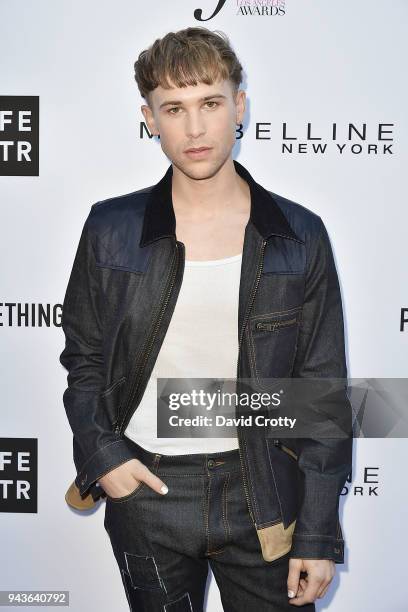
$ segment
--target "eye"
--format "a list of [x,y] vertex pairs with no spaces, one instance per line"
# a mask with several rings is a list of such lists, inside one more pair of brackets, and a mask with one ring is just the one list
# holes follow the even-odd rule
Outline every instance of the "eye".
[[[213,100],[211,101],[207,101],[206,104],[213,104],[216,106],[215,107],[219,105],[219,103]],[[212,107],[210,108],[214,108],[214,106]]]
[[[215,108],[220,105],[219,104],[219,103],[214,100],[210,100],[205,103],[207,105],[209,104],[214,106],[210,106],[210,108]],[[174,111],[178,111],[180,107],[173,107],[169,109],[168,109],[167,113],[170,114],[174,114],[172,115],[180,114],[177,112],[172,112]]]

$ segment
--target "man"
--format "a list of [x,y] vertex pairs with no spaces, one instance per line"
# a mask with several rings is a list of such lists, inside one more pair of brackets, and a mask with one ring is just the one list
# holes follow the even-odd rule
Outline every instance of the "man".
[[[343,563],[344,543],[338,516],[339,495],[351,468],[352,439],[296,439],[285,445],[256,428],[237,427],[236,438],[161,438],[157,437],[156,386],[157,377],[242,377],[259,382],[265,378],[347,377],[341,297],[329,239],[321,218],[306,208],[269,191],[257,183],[247,169],[231,157],[237,125],[241,125],[245,114],[245,91],[239,90],[242,68],[226,37],[197,26],[166,35],[141,54],[135,64],[135,79],[147,104],[140,107],[151,134],[159,136],[162,149],[172,163],[157,185],[93,204],[83,229],[63,304],[63,327],[67,343],[59,359],[69,372],[64,404],[72,430],[77,475],[66,500],[89,506],[101,496],[107,496],[105,521],[131,610],[202,611],[209,563],[213,571],[225,610],[291,610],[294,605],[313,612],[315,599],[325,595],[335,572],[335,563]],[[350,407],[344,395],[344,412]]]

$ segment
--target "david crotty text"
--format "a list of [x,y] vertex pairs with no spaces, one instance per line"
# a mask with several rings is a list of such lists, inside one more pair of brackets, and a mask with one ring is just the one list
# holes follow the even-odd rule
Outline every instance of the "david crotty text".
[[198,415],[192,418],[180,417],[177,415],[171,415],[169,418],[169,425],[175,427],[203,427],[224,426],[254,426],[288,427],[292,430],[296,422],[295,418],[284,417],[272,418],[261,415],[250,415],[243,417],[227,417],[220,415],[213,417]]

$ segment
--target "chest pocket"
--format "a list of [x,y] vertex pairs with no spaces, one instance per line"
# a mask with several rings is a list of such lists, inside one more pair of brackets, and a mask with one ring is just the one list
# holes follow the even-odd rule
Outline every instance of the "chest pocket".
[[246,330],[249,348],[252,375],[261,387],[268,388],[268,382],[261,379],[274,378],[290,378],[292,371],[296,350],[299,327],[301,319],[302,307],[300,306],[289,310],[272,312],[254,316],[250,319]]

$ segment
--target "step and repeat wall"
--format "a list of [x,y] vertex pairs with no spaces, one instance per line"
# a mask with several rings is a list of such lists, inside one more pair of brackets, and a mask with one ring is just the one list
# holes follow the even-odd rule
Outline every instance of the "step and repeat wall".
[[[106,612],[129,609],[121,579],[103,523],[105,502],[86,512],[74,511],[63,498],[75,475],[72,457],[72,437],[62,400],[67,374],[58,360],[65,343],[61,325],[62,303],[83,223],[94,202],[156,184],[169,165],[157,138],[151,138],[139,107],[144,104],[133,78],[133,64],[140,52],[169,31],[197,24],[226,33],[243,66],[247,105],[244,125],[237,131],[233,157],[245,165],[259,184],[307,207],[323,217],[333,246],[343,296],[349,377],[403,378],[407,376],[408,305],[406,251],[407,84],[404,67],[407,50],[408,3],[404,0],[347,2],[320,0],[184,0],[145,2],[133,0],[59,0],[0,0],[0,123],[1,289],[0,306],[1,366],[0,497],[1,591],[68,592],[70,609],[79,612],[91,609]],[[363,612],[405,611],[404,585],[407,538],[402,520],[408,500],[405,478],[408,456],[404,437],[356,438],[352,472],[339,500],[345,541],[345,564],[336,566],[337,573],[326,596],[315,603],[318,610]],[[218,586],[210,573],[207,586],[207,611],[222,612]]]

